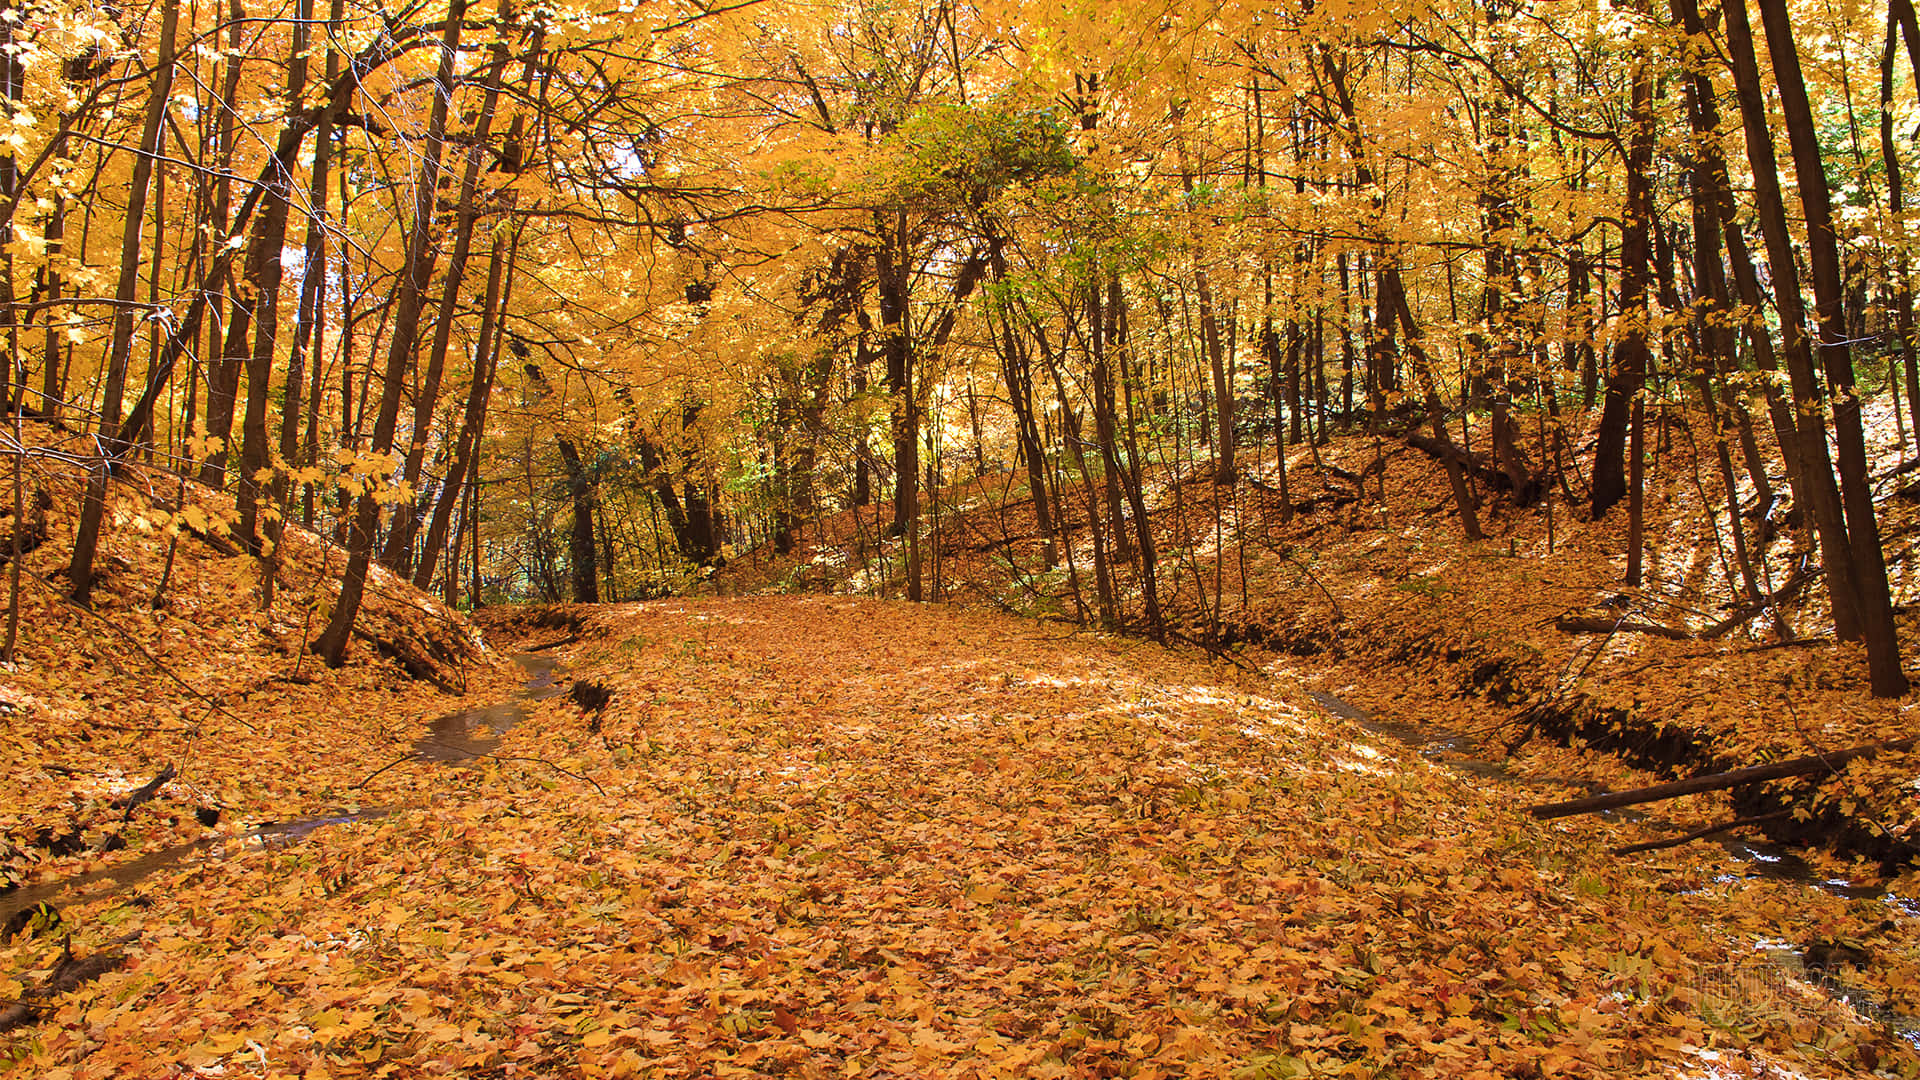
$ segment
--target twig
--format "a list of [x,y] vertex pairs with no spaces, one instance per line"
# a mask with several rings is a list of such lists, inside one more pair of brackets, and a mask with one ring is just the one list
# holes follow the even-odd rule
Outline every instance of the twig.
[[[422,740],[414,745],[454,750],[467,755],[466,760],[483,758],[503,762],[529,762],[543,765],[555,771],[590,785],[602,796],[606,795],[605,789],[590,777],[567,769],[547,759],[528,755],[503,755],[440,742],[433,740]],[[381,774],[407,762],[422,760],[416,750],[394,760],[371,773],[353,786],[360,790]]]
[[1227,652],[1219,646],[1194,638],[1169,626],[1165,632],[1170,636],[1197,647],[1210,654],[1233,665],[1240,670],[1251,673],[1260,673],[1258,668]]
[[35,571],[24,569],[25,573],[63,603],[99,621],[121,637],[157,669],[184,689],[195,698],[205,703],[212,709],[240,724],[248,730],[258,733],[259,729],[189,683],[151,653],[136,639],[122,627],[84,605],[76,602]]
[[1795,597],[1806,584],[1823,573],[1823,569],[1807,569],[1804,565],[1795,569],[1778,588],[1771,589],[1768,595],[1741,605],[1721,620],[1703,630],[1699,636],[1709,640],[1718,638],[1755,617],[1770,610],[1777,612],[1779,605]]
[[177,771],[173,765],[169,764],[148,782],[128,797],[122,820],[123,823],[130,819],[133,812],[142,804],[153,799],[164,784],[175,778]]
[[1534,818],[1545,820],[1676,798],[1684,795],[1721,790],[1764,781],[1838,772],[1855,760],[1873,757],[1884,752],[1903,752],[1913,749],[1920,739],[1910,738],[1867,744],[1832,753],[1774,762],[1623,791],[1532,807],[1529,811]]
[[1785,649],[1814,647],[1833,644],[1833,638],[1825,636],[1799,638],[1762,644],[1741,649],[1735,651],[1743,653],[1753,653]]

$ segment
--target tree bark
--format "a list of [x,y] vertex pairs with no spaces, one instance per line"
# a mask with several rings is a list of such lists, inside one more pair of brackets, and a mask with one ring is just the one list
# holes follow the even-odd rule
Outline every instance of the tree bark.
[[[434,79],[435,95],[415,185],[416,195],[397,312],[386,361],[379,413],[372,433],[370,450],[378,456],[392,452],[406,370],[411,361],[435,255],[432,233],[432,221],[456,63],[467,0],[452,0],[441,42],[441,59]],[[387,478],[370,476],[356,501],[348,542],[348,560],[342,579],[340,592],[326,626],[312,648],[329,666],[340,667],[359,610],[377,538],[380,508],[373,487]]]
[[[447,538],[456,499],[476,486],[468,480],[482,431],[497,366],[500,338],[498,324],[505,297],[510,293],[520,234],[516,230],[504,256],[497,236],[491,253],[482,317],[473,356],[473,371],[453,459],[430,520],[427,533],[413,577],[416,586],[425,590],[431,582],[439,554]],[[449,565],[450,580],[455,570]]]
[[[492,43],[490,64],[484,77],[481,107],[472,131],[459,192],[452,250],[446,265],[422,385],[415,399],[408,450],[399,479],[410,493],[419,487],[450,343],[454,320],[479,215],[477,196],[482,166],[502,85],[502,73],[509,59],[505,38]],[[415,557],[412,548],[420,517],[429,501],[422,496],[398,503],[380,561],[402,577],[409,574]],[[511,0],[502,0],[498,16],[503,26],[511,22]]]
[[1633,405],[1645,381],[1650,353],[1646,335],[1648,312],[1647,295],[1651,266],[1652,175],[1654,139],[1652,70],[1643,53],[1634,59],[1626,159],[1626,200],[1620,259],[1620,308],[1623,324],[1605,383],[1605,394],[1597,439],[1592,486],[1591,515],[1597,520],[1629,493],[1629,476],[1624,456]]
[[121,413],[134,334],[136,300],[146,206],[172,84],[179,8],[178,0],[164,0],[154,79],[132,173],[115,298],[114,321],[101,411],[100,430],[103,452],[89,474],[69,568],[72,600],[90,606],[94,580],[94,564],[111,470],[124,451]]
[[568,490],[572,513],[569,542],[570,583],[573,601],[577,603],[599,603],[594,513],[596,501],[592,481],[573,441],[562,436],[557,443],[567,475]]
[[[1867,653],[1873,694],[1882,698],[1905,695],[1910,685],[1900,663],[1897,634],[1870,482],[1859,396],[1856,391],[1850,346],[1845,284],[1817,133],[1784,0],[1758,0],[1794,161],[1800,200],[1807,222],[1807,244],[1820,336],[1819,354],[1825,370],[1837,456],[1840,494],[1850,552],[1860,627]],[[1742,5],[1745,0],[1732,0],[1728,6]]]
[[1816,377],[1793,242],[1787,228],[1787,213],[1780,185],[1772,131],[1768,120],[1745,0],[1723,5],[1728,48],[1741,110],[1757,208],[1773,279],[1775,302],[1780,318],[1785,358],[1798,414],[1796,443],[1802,483],[1796,494],[1805,498],[1813,517],[1825,566],[1837,637],[1860,641],[1864,630],[1852,551],[1824,431],[1825,403]]

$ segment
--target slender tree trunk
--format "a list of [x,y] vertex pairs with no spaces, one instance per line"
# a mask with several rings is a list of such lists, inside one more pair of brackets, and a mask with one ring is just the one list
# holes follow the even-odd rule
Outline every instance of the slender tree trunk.
[[1287,443],[1283,435],[1284,419],[1281,386],[1284,363],[1280,341],[1270,318],[1261,328],[1260,347],[1267,361],[1270,405],[1275,436],[1275,486],[1280,507],[1280,521],[1284,524],[1291,521],[1293,515],[1287,466]]
[[1126,408],[1125,436],[1127,459],[1124,471],[1116,461],[1109,466],[1122,474],[1135,530],[1135,547],[1144,612],[1150,636],[1159,641],[1165,641],[1165,622],[1159,600],[1157,574],[1157,551],[1145,502],[1141,455],[1135,438],[1139,427],[1135,413],[1133,379],[1125,376],[1129,369],[1125,356],[1131,347],[1124,292],[1118,274],[1109,279],[1106,313],[1110,329],[1109,352],[1120,358],[1116,365],[1123,375],[1122,393]]
[[[1908,245],[1903,235],[1896,234],[1890,255],[1895,267],[1895,303],[1897,346],[1901,358],[1911,430],[1914,434],[1916,458],[1920,458],[1920,361],[1915,344],[1915,316],[1913,292],[1910,278]],[[1887,34],[1880,65],[1881,87],[1880,134],[1889,210],[1896,222],[1903,214],[1903,183],[1898,143],[1894,133],[1894,66],[1902,24],[1897,9],[1904,6],[1906,18],[1911,19],[1915,16],[1906,0],[1893,0],[1889,7]],[[1920,50],[1920,41],[1909,42],[1910,47]],[[1920,52],[1916,52],[1916,61],[1920,61]]]
[[1605,395],[1597,439],[1592,486],[1591,515],[1597,520],[1629,492],[1624,456],[1633,404],[1645,382],[1650,352],[1646,336],[1648,312],[1647,296],[1652,255],[1650,233],[1653,213],[1652,176],[1654,140],[1653,79],[1650,63],[1643,53],[1634,58],[1626,160],[1626,199],[1620,258],[1620,309],[1623,325],[1605,384]]
[[[274,571],[270,543],[280,535],[277,527],[268,530],[269,545],[260,544],[259,505],[271,490],[260,474],[271,470],[268,415],[270,386],[279,328],[279,297],[284,279],[283,259],[294,181],[292,167],[276,170],[271,179],[265,212],[256,224],[257,257],[250,259],[255,295],[255,338],[248,362],[248,387],[237,503],[240,539],[269,560],[262,578],[262,607],[271,605]],[[312,0],[298,0],[291,36],[286,95],[287,116],[298,115],[307,80]],[[291,407],[282,408],[282,433],[297,430],[301,373],[290,372],[285,388]]]
[[567,481],[572,514],[569,542],[570,579],[573,601],[577,603],[598,603],[597,554],[594,527],[594,510],[596,502],[591,479],[573,441],[562,436],[556,441],[567,475]]
[[[460,293],[479,216],[478,187],[502,84],[502,75],[510,56],[504,38],[493,43],[490,64],[485,76],[480,110],[472,131],[459,192],[452,250],[447,262],[422,385],[415,399],[409,445],[399,479],[409,492],[419,489],[434,413],[436,409]],[[380,558],[383,564],[404,577],[409,573],[413,559],[412,545],[421,515],[430,500],[418,496],[397,504],[387,541]],[[502,0],[498,17],[502,25],[511,23],[511,0]]]
[[1096,440],[1103,464],[1103,486],[1112,537],[1114,558],[1117,563],[1130,563],[1133,559],[1132,543],[1126,532],[1126,515],[1121,492],[1120,457],[1117,448],[1117,407],[1112,366],[1108,357],[1109,335],[1108,319],[1102,294],[1104,287],[1101,274],[1097,272],[1088,285],[1087,307],[1091,356],[1092,398]]
[[[885,239],[878,250],[876,281],[881,319],[881,352],[885,362],[884,387],[889,398],[895,473],[893,517],[888,535],[904,537],[918,516],[918,416],[912,368],[911,329],[909,304],[905,212],[897,211],[883,216],[881,232]],[[917,581],[909,581],[909,599],[919,600]]]
[[[372,434],[370,450],[378,456],[392,452],[406,373],[412,358],[435,254],[431,228],[452,91],[455,63],[466,11],[466,0],[452,0],[442,39],[440,63],[435,78],[435,95],[415,187],[416,195],[396,317],[386,361],[379,413]],[[373,557],[379,522],[379,503],[372,488],[386,478],[369,477],[368,488],[357,497],[348,543],[348,559],[339,594],[326,627],[312,647],[330,666],[338,667],[344,660],[346,647],[363,596],[367,574]]]
[[1016,431],[1035,509],[1037,528],[1043,540],[1043,561],[1048,570],[1056,567],[1059,557],[1056,542],[1048,480],[1046,451],[1035,415],[1030,357],[1023,341],[1017,338],[1010,313],[1002,311],[999,319],[1001,363],[1010,406],[1014,414]]
[[1723,5],[1727,40],[1744,127],[1758,219],[1764,235],[1783,336],[1783,348],[1796,408],[1802,418],[1797,423],[1797,458],[1803,481],[1795,494],[1806,499],[1818,534],[1834,616],[1836,635],[1845,640],[1859,640],[1863,637],[1862,605],[1849,538],[1824,431],[1825,404],[1815,371],[1793,242],[1787,228],[1787,217],[1756,55],[1744,0]]
[[[330,109],[317,126],[308,194],[308,217],[304,249],[301,290],[296,311],[296,323],[289,359],[279,445],[281,459],[290,467],[310,464],[318,434],[319,356],[324,339],[321,327],[327,270],[326,232],[329,178],[334,122]],[[289,478],[277,474],[273,483],[273,498],[283,521],[291,513]],[[339,49],[327,48],[326,79],[329,86],[338,78],[341,60]],[[327,26],[331,29],[342,25],[344,0],[332,0]],[[312,484],[307,484],[302,520],[312,524]],[[300,0],[301,17],[310,19],[313,0]],[[281,529],[278,522],[269,531],[277,553]],[[313,357],[313,377],[308,387],[307,357]],[[305,422],[307,455],[302,454],[301,426]]]
[[106,380],[101,410],[100,433],[104,450],[89,475],[69,568],[72,599],[83,605],[90,604],[95,577],[94,562],[103,518],[110,470],[124,452],[121,414],[135,327],[135,309],[147,199],[172,85],[179,0],[164,0],[154,79],[143,124],[139,155],[135,158],[129,191]]
[[1214,415],[1216,421],[1214,481],[1219,484],[1233,484],[1236,480],[1234,398],[1216,306],[1216,301],[1207,272],[1198,269],[1195,274],[1196,295],[1199,307],[1200,336],[1211,378],[1215,404]]
[[[1827,379],[1846,532],[1850,545],[1860,627],[1868,657],[1873,692],[1878,697],[1904,696],[1910,685],[1900,665],[1897,633],[1871,488],[1859,397],[1855,385],[1846,316],[1846,291],[1816,126],[1803,77],[1784,0],[1758,0],[1794,161],[1800,199],[1807,222],[1807,243],[1820,337],[1819,353]],[[1745,0],[1732,0],[1728,7],[1743,5]]]
[[473,354],[473,370],[454,456],[439,498],[434,507],[413,579],[416,587],[425,589],[432,580],[438,555],[447,537],[455,499],[477,487],[468,480],[482,432],[497,365],[500,336],[497,320],[511,289],[520,233],[516,230],[504,253],[497,236],[490,256],[488,278],[481,322]]
[[[1444,445],[1453,441],[1445,425],[1446,412],[1437,388],[1430,361],[1421,343],[1417,325],[1411,317],[1398,267],[1382,266],[1378,304],[1383,317],[1398,320],[1420,389],[1424,397],[1434,438]],[[1448,456],[1442,460],[1467,541],[1476,542],[1485,537],[1478,523],[1476,503],[1464,469],[1456,457]]]
[[[227,465],[233,454],[231,439],[237,393],[244,364],[247,324],[243,321],[238,328],[215,319],[210,321],[208,345],[213,354],[206,366],[207,396],[205,435],[216,442],[200,469],[200,483],[217,488],[225,486]],[[242,39],[247,17],[240,0],[228,0],[227,49],[222,68],[222,88],[217,109],[219,150],[212,208],[213,243],[222,248],[228,240],[233,158],[236,146],[239,116],[238,93],[246,53]],[[230,286],[224,275],[208,274],[202,289],[220,290]],[[237,296],[229,302],[237,320],[243,310]]]

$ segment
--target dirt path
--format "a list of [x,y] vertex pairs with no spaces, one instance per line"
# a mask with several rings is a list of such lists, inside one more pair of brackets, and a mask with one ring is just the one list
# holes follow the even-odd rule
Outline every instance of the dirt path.
[[[506,734],[482,795],[324,832],[302,848],[246,855],[172,883],[142,906],[87,910],[73,918],[144,933],[137,966],[85,988],[33,1037],[0,1044],[30,1075],[161,1075],[173,1065],[332,1073],[638,1076],[940,1076],[1673,1075],[1748,1060],[1841,1077],[1873,1065],[1920,1068],[1898,1045],[1788,987],[1744,991],[1723,935],[1701,928],[1703,899],[1653,889],[1636,872],[1587,857],[1567,828],[1527,822],[1513,793],[1488,790],[1387,746],[1295,693],[1137,643],[1112,642],[1001,617],[874,601],[772,598],[621,605],[595,613],[562,657],[573,676],[613,690],[604,714],[553,701]],[[9,972],[36,955],[32,941],[8,949]]]

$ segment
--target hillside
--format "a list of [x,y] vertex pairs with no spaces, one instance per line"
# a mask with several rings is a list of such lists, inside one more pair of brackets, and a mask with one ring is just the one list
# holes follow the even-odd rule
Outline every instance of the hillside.
[[[114,482],[93,605],[86,609],[67,601],[64,579],[84,477],[73,456],[80,437],[29,423],[24,487],[31,549],[21,563],[16,661],[0,675],[0,705],[7,735],[0,753],[0,887],[66,878],[181,843],[237,837],[264,823],[297,821],[364,807],[416,804],[429,774],[412,767],[370,777],[385,763],[408,756],[425,723],[464,699],[491,700],[513,685],[511,671],[457,612],[378,571],[349,664],[330,670],[305,651],[338,587],[339,549],[297,525],[285,529],[271,606],[260,605],[264,566],[225,535],[233,498],[156,469],[131,465]],[[0,523],[0,551],[12,551],[11,522]]]

